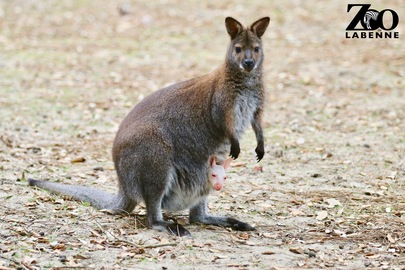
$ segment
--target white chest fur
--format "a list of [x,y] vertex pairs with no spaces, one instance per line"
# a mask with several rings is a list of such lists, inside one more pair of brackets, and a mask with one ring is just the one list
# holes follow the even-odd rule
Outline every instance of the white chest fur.
[[234,112],[235,128],[236,136],[240,139],[244,132],[251,123],[253,119],[254,114],[259,106],[259,99],[258,95],[256,91],[246,90],[241,93],[237,98],[235,103]]

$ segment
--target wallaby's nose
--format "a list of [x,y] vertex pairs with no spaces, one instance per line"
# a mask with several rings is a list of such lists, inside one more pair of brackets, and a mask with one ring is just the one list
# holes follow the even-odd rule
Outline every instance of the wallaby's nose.
[[243,67],[246,71],[250,72],[254,67],[255,62],[254,61],[253,59],[246,59],[244,60],[243,61]]

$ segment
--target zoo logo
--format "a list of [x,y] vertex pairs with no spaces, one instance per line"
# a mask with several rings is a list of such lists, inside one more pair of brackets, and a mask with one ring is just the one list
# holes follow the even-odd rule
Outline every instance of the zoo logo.
[[[346,31],[369,31],[378,30],[378,32],[360,32],[360,35],[356,32],[351,35],[347,32],[346,33],[346,38],[399,38],[399,32],[381,32],[381,29],[388,31],[394,30],[398,26],[399,22],[399,16],[394,10],[390,9],[385,9],[380,11],[380,12],[374,9],[370,9],[371,4],[348,4],[347,11],[348,13],[353,7],[357,6],[361,7],[357,13],[347,27]],[[390,13],[392,18],[392,22],[390,26],[385,25],[383,18],[386,13]],[[360,23],[363,28],[355,28]]]

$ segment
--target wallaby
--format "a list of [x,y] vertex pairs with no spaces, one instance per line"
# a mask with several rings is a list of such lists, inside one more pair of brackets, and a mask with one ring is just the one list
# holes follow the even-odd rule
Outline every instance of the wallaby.
[[209,183],[211,187],[211,188],[217,191],[221,190],[224,182],[227,178],[226,171],[233,158],[228,158],[228,159],[224,161],[222,165],[217,165],[215,156],[210,157],[210,162]]
[[211,188],[207,185],[209,170],[209,158],[215,154],[222,162],[228,154],[236,160],[240,152],[239,140],[250,123],[256,135],[257,145],[255,151],[259,162],[264,156],[264,142],[261,122],[264,100],[264,93],[262,65],[264,57],[261,38],[269,24],[271,18],[267,17],[258,20],[250,26],[245,28],[235,19],[228,16],[225,20],[226,29],[230,37],[225,63],[208,75],[196,78],[167,87],[151,94],[133,108],[121,123],[113,145],[112,155],[118,177],[118,194],[109,194],[94,188],[67,185],[30,179],[28,184],[71,196],[76,199],[89,202],[98,209],[108,209],[115,212],[131,212],[137,204],[143,201],[146,206],[148,227],[159,230],[165,230],[181,236],[190,234],[183,226],[173,222],[164,221],[162,214],[162,208],[173,212],[189,208],[189,222],[194,223],[209,224],[228,227],[242,231],[255,230],[251,225],[229,217],[209,215],[207,198]]

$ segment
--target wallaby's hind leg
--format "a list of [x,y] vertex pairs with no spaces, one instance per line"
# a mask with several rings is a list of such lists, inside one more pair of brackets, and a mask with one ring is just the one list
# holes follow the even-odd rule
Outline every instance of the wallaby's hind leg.
[[172,165],[171,163],[172,149],[170,145],[166,140],[160,129],[156,129],[150,126],[137,126],[137,133],[131,139],[131,144],[125,144],[126,141],[116,143],[113,151],[115,164],[117,169],[117,173],[120,180],[120,190],[128,197],[135,201],[144,201],[147,212],[147,224],[149,228],[161,231],[167,231],[172,234],[182,236],[191,234],[178,223],[163,221],[162,206],[163,197],[170,187],[174,176],[171,172]]
[[147,214],[148,226],[153,229],[161,231],[166,231],[172,234],[179,236],[186,236],[190,235],[189,231],[179,224],[172,222],[168,222],[163,220],[161,205],[161,203],[163,196],[163,191],[160,201],[153,198],[145,198],[145,202],[147,210]]
[[221,216],[217,216],[209,215],[207,211],[208,208],[207,203],[208,205],[207,197],[199,203],[197,205],[190,209],[189,220],[190,218],[190,223],[198,223],[210,225],[214,225],[228,227],[232,228],[233,230],[242,231],[252,231],[256,229],[250,225],[246,223],[233,218]]
[[145,201],[147,212],[148,226],[153,229],[161,231],[166,231],[174,235],[181,236],[187,236],[191,235],[189,231],[179,224],[172,222],[164,221],[163,219],[161,207],[161,202],[158,202],[154,200]]
[[148,227],[160,231],[165,231],[178,236],[187,236],[191,234],[182,226],[174,222],[164,221],[162,213],[162,201],[165,193],[170,185],[171,178],[170,171],[170,165],[162,160],[157,165],[145,170],[141,174],[143,183],[142,190],[142,194],[146,207],[147,213]]

